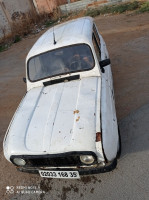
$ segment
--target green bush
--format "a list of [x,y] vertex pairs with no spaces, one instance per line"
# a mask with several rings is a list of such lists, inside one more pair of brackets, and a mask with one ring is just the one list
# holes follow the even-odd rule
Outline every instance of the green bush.
[[100,15],[100,10],[98,9],[88,9],[85,14],[87,16],[95,17],[96,16]]
[[88,9],[85,14],[87,17],[87,15],[93,17],[94,17],[101,14],[112,13],[123,13],[127,11],[130,11],[138,9],[140,7],[140,3],[136,1],[132,2],[126,3],[122,3],[120,4],[109,6],[105,6],[101,7],[98,9]]
[[140,4],[138,1],[135,1],[129,4],[128,5],[128,10],[131,10],[129,11],[134,10],[135,10],[139,8]]
[[112,6],[104,6],[100,8],[100,13],[102,14],[111,13],[111,10]]
[[17,34],[14,38],[14,43],[16,43],[20,41],[21,41],[21,37],[18,35]]
[[0,47],[0,52],[4,51],[4,50],[8,49],[8,45],[4,44],[1,44]]
[[117,5],[110,6],[106,6],[102,8],[101,7],[101,12],[102,14],[107,13],[123,13],[127,11],[130,11],[138,9],[139,5],[140,4],[136,1],[135,1],[131,3],[125,3]]
[[58,19],[56,19],[54,20],[46,21],[45,26],[46,28],[50,27],[58,21]]
[[149,12],[149,2],[146,2],[142,4],[139,10],[139,12]]
[[4,51],[5,50],[5,46],[1,45],[0,46],[0,52]]

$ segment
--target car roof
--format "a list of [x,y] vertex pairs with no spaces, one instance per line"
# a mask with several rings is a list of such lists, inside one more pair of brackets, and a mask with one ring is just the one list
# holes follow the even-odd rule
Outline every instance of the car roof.
[[[88,44],[92,42],[92,33],[93,19],[90,17],[81,17],[83,18],[78,18],[74,20],[69,21],[55,26],[51,28],[42,35],[37,41],[31,49],[30,52],[29,52],[26,60],[36,55],[58,48],[65,46],[81,43],[86,43]],[[54,32],[56,43],[57,44],[54,44],[54,40],[53,33]]]

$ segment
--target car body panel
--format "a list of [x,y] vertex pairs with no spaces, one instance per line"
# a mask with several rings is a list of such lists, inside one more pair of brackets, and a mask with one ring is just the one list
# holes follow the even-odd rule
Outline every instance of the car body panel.
[[[91,151],[96,152],[96,147],[95,142],[96,132],[100,130],[100,119],[99,121],[100,113],[100,99],[98,98],[100,95],[100,77],[91,77],[75,81],[52,85],[51,86],[34,88],[27,93],[17,111],[16,116],[10,129],[11,135],[9,139],[9,144],[8,151],[10,155],[25,154],[35,155],[40,154],[54,154],[63,152],[74,151]],[[98,102],[98,109],[97,106],[97,100]]]
[[[111,69],[111,65],[107,65],[104,69],[105,71],[106,72],[102,73],[101,80],[101,113],[102,135],[102,140],[104,152],[107,159],[107,160],[111,161],[112,160],[116,157],[118,149],[118,142],[119,144],[118,135],[118,130],[116,112],[115,107],[114,90],[113,85],[113,81]],[[99,33],[96,27],[96,30],[100,39],[101,45],[101,60],[103,60],[107,58],[109,58],[109,56],[106,45],[102,37]]]
[[101,110],[102,116],[101,114],[102,132],[102,140],[103,144],[104,152],[106,156],[107,160],[113,160],[116,156],[118,149],[118,145],[117,147],[118,141],[118,135],[117,122],[117,118],[116,118],[114,105],[113,96],[111,89],[107,80],[106,77],[102,77],[102,87],[101,92],[102,90],[101,99]]

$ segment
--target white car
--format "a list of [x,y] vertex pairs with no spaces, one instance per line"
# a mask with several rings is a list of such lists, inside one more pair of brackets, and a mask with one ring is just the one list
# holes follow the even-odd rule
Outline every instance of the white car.
[[39,173],[42,177],[61,178],[78,178],[82,175],[109,171],[115,168],[117,163],[117,158],[120,152],[120,143],[115,108],[113,84],[109,57],[105,43],[101,35],[100,35],[92,18],[85,17],[66,22],[50,29],[40,37],[30,51],[26,59],[26,74],[27,92],[16,111],[5,136],[3,144],[4,154],[7,160],[16,165],[19,171],[35,173]]

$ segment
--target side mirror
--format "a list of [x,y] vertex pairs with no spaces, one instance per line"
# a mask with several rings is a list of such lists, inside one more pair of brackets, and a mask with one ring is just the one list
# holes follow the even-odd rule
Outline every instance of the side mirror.
[[107,59],[103,60],[99,62],[101,69],[102,73],[106,72],[105,71],[103,68],[108,65],[112,63],[111,62],[110,59]]
[[23,77],[23,82],[26,83],[26,79],[27,78]]

